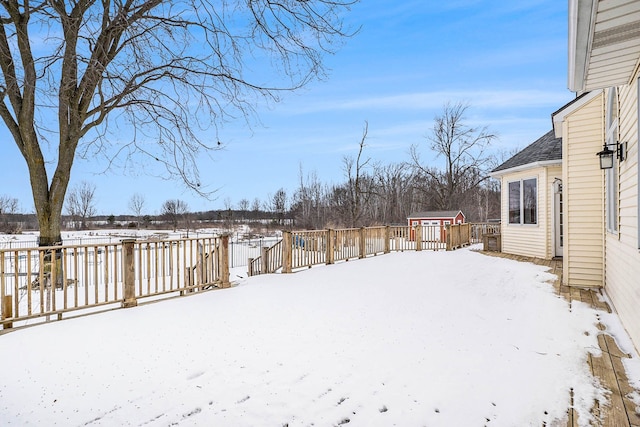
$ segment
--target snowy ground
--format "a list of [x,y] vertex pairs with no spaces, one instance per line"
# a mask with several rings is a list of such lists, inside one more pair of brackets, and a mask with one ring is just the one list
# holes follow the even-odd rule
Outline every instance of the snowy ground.
[[450,252],[403,252],[316,268],[288,275],[271,275],[248,278],[234,271],[237,287],[24,329],[0,336],[0,419],[3,425],[110,425],[327,426],[347,424],[361,426],[531,426],[551,425],[565,416],[572,387],[580,421],[586,424],[593,399],[604,395],[587,368],[587,352],[598,353],[596,318],[599,314],[625,351],[635,355],[626,361],[633,385],[639,386],[640,362],[617,319],[575,301],[570,312],[568,303],[555,295],[544,267],[486,256],[466,249]]

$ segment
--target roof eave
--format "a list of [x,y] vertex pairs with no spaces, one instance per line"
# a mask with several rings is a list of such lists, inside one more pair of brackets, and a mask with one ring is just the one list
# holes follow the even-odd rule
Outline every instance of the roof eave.
[[569,44],[568,49],[569,53],[568,64],[568,84],[569,90],[579,93],[585,91],[585,81],[587,66],[589,60],[594,29],[597,4],[596,0],[569,0],[569,32],[568,36]]
[[598,89],[587,93],[572,101],[567,104],[552,114],[552,120],[554,135],[558,138],[562,138],[562,125],[566,117],[583,106],[594,98],[602,93],[602,89]]
[[497,171],[493,171],[488,174],[493,178],[498,178],[508,174],[520,172],[525,171],[531,169],[547,167],[557,165],[562,165],[562,159],[557,159],[555,160],[551,160],[534,162],[523,165],[521,165],[506,169]]

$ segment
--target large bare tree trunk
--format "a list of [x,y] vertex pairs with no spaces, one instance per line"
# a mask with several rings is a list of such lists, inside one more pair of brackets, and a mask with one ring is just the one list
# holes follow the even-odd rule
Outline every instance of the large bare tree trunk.
[[[213,127],[238,113],[248,119],[253,116],[256,98],[278,101],[281,90],[296,90],[322,74],[321,52],[330,52],[335,39],[348,36],[343,27],[342,13],[350,8],[354,0],[315,0],[288,2],[253,0],[248,2],[188,0],[165,2],[160,0],[112,1],[79,0],[67,2],[60,0],[38,2],[3,0],[0,4],[0,117],[11,134],[27,164],[40,231],[40,245],[47,246],[61,242],[61,214],[73,162],[80,143],[85,153],[101,157],[110,165],[121,154],[128,162],[135,153],[167,170],[159,176],[180,178],[189,188],[202,195],[213,194],[201,187],[197,165],[199,154],[217,147],[200,139],[202,129]],[[257,49],[271,58],[278,77],[268,83],[253,81],[246,77],[245,66],[255,67]],[[113,144],[106,119],[111,115],[115,121],[124,120],[136,131],[134,136]],[[46,165],[56,165],[52,176],[48,176]],[[51,124],[55,113],[58,125]],[[58,149],[55,154],[43,147]]]

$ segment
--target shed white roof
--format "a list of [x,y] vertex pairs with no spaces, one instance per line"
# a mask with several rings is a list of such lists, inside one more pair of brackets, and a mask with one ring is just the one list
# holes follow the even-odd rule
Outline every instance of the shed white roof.
[[451,210],[449,211],[426,211],[413,213],[408,217],[409,219],[414,218],[452,218],[458,215],[458,213],[462,213],[464,218],[464,214],[459,210]]

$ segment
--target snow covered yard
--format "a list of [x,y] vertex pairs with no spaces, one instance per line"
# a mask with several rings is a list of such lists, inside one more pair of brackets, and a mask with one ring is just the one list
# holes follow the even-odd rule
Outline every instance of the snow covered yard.
[[[315,268],[292,274],[237,278],[238,287],[24,329],[0,336],[0,420],[7,425],[132,425],[315,426],[349,425],[366,426],[529,426],[553,425],[565,418],[572,388],[581,426],[587,424],[594,398],[606,398],[586,363],[588,352],[599,353],[596,324],[599,317],[614,334],[623,350],[635,356],[625,361],[634,377],[640,363],[616,318],[577,302],[572,305],[555,295],[544,267],[487,256],[465,249],[452,252],[403,252]],[[636,387],[640,378],[631,378]]]

